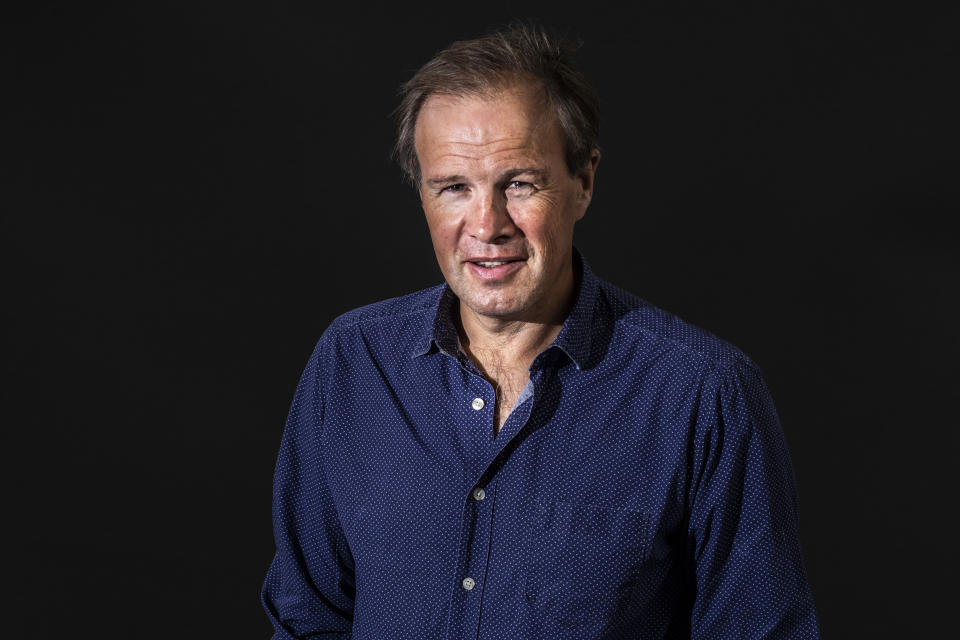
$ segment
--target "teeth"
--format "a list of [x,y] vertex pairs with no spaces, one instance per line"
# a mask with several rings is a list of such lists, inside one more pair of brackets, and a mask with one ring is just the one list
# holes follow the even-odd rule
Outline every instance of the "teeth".
[[478,262],[476,263],[484,267],[489,268],[500,266],[507,263],[507,261],[498,261],[494,262]]

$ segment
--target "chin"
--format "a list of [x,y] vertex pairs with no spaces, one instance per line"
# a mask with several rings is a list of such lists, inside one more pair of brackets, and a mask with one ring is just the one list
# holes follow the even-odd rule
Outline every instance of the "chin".
[[507,318],[519,316],[527,309],[527,305],[515,300],[492,299],[488,299],[479,300],[473,297],[467,296],[459,298],[471,311],[477,314],[490,317],[503,318]]

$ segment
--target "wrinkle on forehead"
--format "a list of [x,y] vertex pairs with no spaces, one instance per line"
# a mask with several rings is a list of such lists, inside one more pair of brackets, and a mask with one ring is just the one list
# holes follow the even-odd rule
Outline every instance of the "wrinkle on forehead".
[[430,166],[445,167],[449,169],[471,167],[475,169],[489,170],[506,165],[526,166],[532,164],[541,164],[544,154],[535,144],[524,144],[525,140],[521,140],[520,144],[516,144],[516,138],[506,138],[480,143],[458,142],[449,141],[432,145],[425,156]]
[[528,155],[530,149],[529,145],[522,144],[515,144],[516,139],[505,139],[479,143],[449,141],[438,144],[438,148],[430,155],[435,159],[446,158],[459,158],[465,160],[475,160],[494,156],[521,157]]
[[499,163],[512,158],[528,158],[531,153],[538,154],[559,139],[562,146],[562,132],[559,121],[541,93],[525,86],[515,86],[489,95],[466,95],[462,96],[439,94],[431,96],[423,106],[419,115],[416,130],[416,147],[422,161],[430,163],[448,161],[481,162],[486,165]]

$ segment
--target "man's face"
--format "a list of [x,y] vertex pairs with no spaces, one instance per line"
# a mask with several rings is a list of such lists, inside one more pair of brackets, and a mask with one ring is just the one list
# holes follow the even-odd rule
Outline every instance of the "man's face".
[[556,311],[573,284],[572,243],[575,222],[583,216],[590,201],[598,153],[581,173],[571,177],[565,161],[563,132],[555,115],[540,96],[539,87],[512,86],[487,97],[433,95],[424,103],[416,122],[415,141],[422,179],[419,193],[442,274],[463,305],[476,314],[508,320],[537,321]]

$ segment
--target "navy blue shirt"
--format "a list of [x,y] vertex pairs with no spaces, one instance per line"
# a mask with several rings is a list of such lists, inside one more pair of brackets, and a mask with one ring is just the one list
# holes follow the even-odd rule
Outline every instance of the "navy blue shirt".
[[556,340],[531,362],[530,382],[498,434],[494,435],[495,388],[460,350],[453,318],[458,301],[446,284],[358,309],[337,318],[323,334],[299,383],[283,436],[275,476],[273,516],[276,550],[261,596],[278,638],[429,639],[816,638],[819,634],[798,540],[796,495],[789,456],[775,410],[757,367],[735,347],[597,278],[577,252],[578,289],[575,302]]

